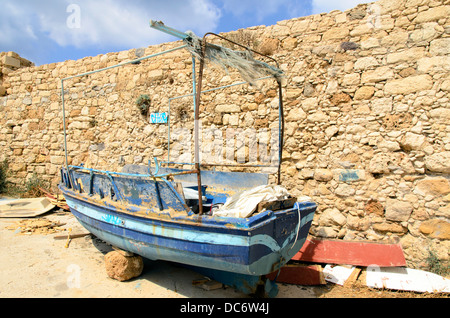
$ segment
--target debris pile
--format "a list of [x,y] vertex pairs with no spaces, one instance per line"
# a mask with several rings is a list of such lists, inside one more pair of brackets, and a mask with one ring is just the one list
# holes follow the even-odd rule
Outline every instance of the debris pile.
[[400,244],[391,244],[367,242],[360,242],[337,240],[323,240],[311,239],[306,241],[301,250],[291,259],[289,263],[276,272],[265,276],[269,279],[281,283],[303,285],[324,285],[328,282],[349,288],[358,284],[373,288],[415,292],[422,293],[450,293],[450,279],[422,270],[408,268]]
[[54,222],[43,217],[36,219],[27,219],[21,220],[13,225],[8,226],[6,229],[13,230],[17,233],[29,235],[34,234],[44,234],[44,235],[57,233],[57,232],[65,231],[65,229],[61,227],[66,223]]

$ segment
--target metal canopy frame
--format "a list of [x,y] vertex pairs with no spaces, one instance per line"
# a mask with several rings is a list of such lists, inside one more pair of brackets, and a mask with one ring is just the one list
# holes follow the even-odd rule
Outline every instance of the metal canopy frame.
[[[194,103],[195,107],[194,124],[194,155],[195,169],[197,173],[199,200],[199,214],[203,213],[201,186],[201,165],[199,157],[199,111],[201,99],[204,64],[205,64],[205,56],[207,43],[206,38],[208,36],[215,36],[226,41],[259,55],[272,60],[279,67],[278,63],[275,59],[236,42],[230,40],[222,36],[212,32],[208,32],[203,36],[201,44],[200,61],[198,79],[198,83],[195,82],[195,59],[193,56],[193,73]],[[279,136],[279,155],[277,177],[277,183],[281,184],[281,173],[282,153],[284,141],[284,116],[281,79],[277,77],[279,104],[279,127],[280,131]],[[166,26],[162,22],[150,20],[150,26],[158,30],[172,35],[184,40],[188,40],[190,36],[187,34]],[[225,164],[217,164],[217,166],[228,166]]]
[[[201,175],[201,164],[199,158],[199,111],[201,99],[201,93],[242,84],[246,82],[237,83],[213,89],[202,91],[203,71],[205,62],[206,36],[215,36],[247,50],[259,55],[270,59],[275,62],[278,68],[278,62],[272,57],[265,55],[217,34],[209,32],[204,35],[202,40],[198,81],[196,79],[196,70],[195,57],[192,55],[192,69],[193,93],[186,95],[173,98],[173,99],[190,96],[193,96],[195,118],[194,123],[194,160],[195,169],[185,173],[196,173],[198,181],[199,205],[199,215],[203,214]],[[67,134],[65,108],[65,100],[64,81],[79,77],[81,77],[130,64],[136,64],[141,61],[178,50],[189,46],[186,44],[181,46],[139,58],[126,62],[92,71],[79,74],[67,77],[61,79],[61,93],[64,140],[65,167],[68,173],[70,183],[74,184],[69,170],[67,144]],[[277,178],[277,183],[281,184],[281,172],[282,154],[284,139],[284,117],[282,93],[282,87],[280,78],[276,78],[278,86],[279,108],[279,154]],[[184,40],[188,40],[191,37],[187,34],[166,26],[162,22],[150,20],[150,26],[153,28]],[[242,166],[251,167],[249,165],[211,164],[203,164],[203,166]],[[83,167],[69,166],[73,168],[89,170],[91,173],[95,171],[104,172],[99,170],[85,168]],[[170,146],[170,117],[169,119],[169,148]],[[267,165],[252,165],[254,167],[267,167]],[[149,170],[149,177],[155,177]],[[159,177],[164,179],[162,175],[156,177]],[[169,100],[169,110],[170,108],[170,99]],[[169,163],[169,156],[167,163]]]

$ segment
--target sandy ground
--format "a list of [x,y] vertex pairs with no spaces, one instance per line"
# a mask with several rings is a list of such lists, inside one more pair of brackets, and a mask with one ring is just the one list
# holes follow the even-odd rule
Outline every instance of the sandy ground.
[[[205,279],[202,275],[171,263],[144,259],[144,272],[138,277],[125,282],[120,282],[108,277],[105,270],[104,255],[112,250],[110,246],[90,235],[80,238],[71,239],[69,247],[65,248],[67,240],[55,240],[54,236],[67,234],[67,231],[49,234],[45,233],[31,233],[25,234],[18,227],[18,222],[24,219],[10,218],[0,218],[0,298],[7,298],[13,297],[30,298],[38,297],[43,298],[143,298],[247,298],[248,296],[231,288],[224,288],[208,291],[192,284],[194,280]],[[62,228],[67,229],[71,228],[73,234],[87,232],[71,214],[58,212],[46,214],[37,218],[43,218],[64,224]],[[277,297],[297,297],[306,298],[316,297],[313,289],[299,286],[279,285],[279,293]]]
[[[104,255],[112,250],[111,246],[90,235],[72,239],[66,248],[67,239],[57,240],[55,236],[67,235],[69,227],[72,234],[87,232],[70,213],[57,209],[33,219],[0,218],[0,298],[172,298],[219,298],[230,299],[249,298],[251,297],[228,287],[208,291],[194,285],[193,281],[206,278],[200,274],[172,263],[144,259],[144,271],[139,277],[123,282],[109,278],[106,272],[104,261]],[[319,286],[306,286],[278,284],[279,292],[276,298],[422,298],[428,296],[423,294],[370,289],[360,285],[344,287],[330,283]],[[62,224],[58,233],[24,233],[24,228],[18,226],[19,222],[46,220]]]

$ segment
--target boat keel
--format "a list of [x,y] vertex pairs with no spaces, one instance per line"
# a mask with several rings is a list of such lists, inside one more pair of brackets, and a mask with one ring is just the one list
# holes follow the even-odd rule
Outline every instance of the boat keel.
[[188,268],[207,277],[230,287],[247,295],[251,295],[260,298],[273,298],[277,296],[278,292],[278,287],[275,282],[268,279],[264,276],[256,276],[243,274],[224,271],[181,264],[184,267]]

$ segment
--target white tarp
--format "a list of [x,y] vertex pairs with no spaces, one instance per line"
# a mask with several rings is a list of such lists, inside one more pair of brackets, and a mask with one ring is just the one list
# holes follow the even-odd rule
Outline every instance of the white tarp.
[[277,185],[262,185],[234,195],[228,198],[223,206],[212,214],[218,216],[228,217],[245,218],[250,216],[255,210],[260,202],[267,201],[275,201],[289,198],[289,193],[284,187]]

